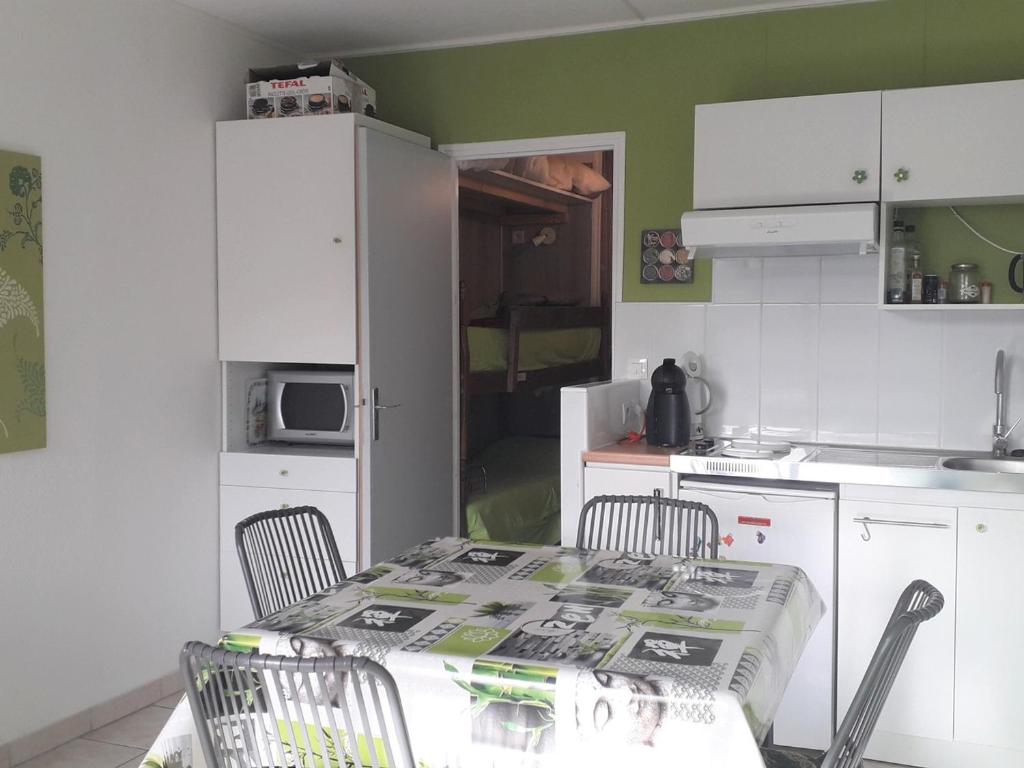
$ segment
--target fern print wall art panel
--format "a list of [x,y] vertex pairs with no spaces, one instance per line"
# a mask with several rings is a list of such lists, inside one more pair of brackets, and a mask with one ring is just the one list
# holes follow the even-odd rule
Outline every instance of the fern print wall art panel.
[[45,370],[43,323],[43,258],[41,161],[36,156],[0,151],[0,453],[41,448],[46,444]]

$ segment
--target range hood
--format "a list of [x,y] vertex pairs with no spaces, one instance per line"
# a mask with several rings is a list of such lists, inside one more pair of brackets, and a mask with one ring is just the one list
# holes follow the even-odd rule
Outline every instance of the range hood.
[[854,255],[878,251],[878,205],[874,203],[857,203],[787,207],[690,211],[683,214],[681,224],[683,243],[695,258],[718,257],[796,255]]

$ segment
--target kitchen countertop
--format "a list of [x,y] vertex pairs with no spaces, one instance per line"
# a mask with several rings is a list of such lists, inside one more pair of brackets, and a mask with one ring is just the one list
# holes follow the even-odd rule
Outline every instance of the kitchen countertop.
[[838,484],[872,485],[957,490],[1024,493],[1024,473],[997,473],[949,469],[941,466],[942,459],[955,456],[981,458],[991,458],[987,452],[921,450],[879,447],[861,447],[811,444],[798,444],[792,458],[776,461],[733,459],[722,457],[698,457],[679,454],[678,449],[653,446],[642,441],[634,443],[615,443],[582,453],[586,464],[621,464],[666,469],[682,474]]
[[807,444],[797,444],[790,457],[775,461],[738,459],[716,456],[699,457],[676,453],[670,459],[670,468],[679,474],[696,475],[709,475],[804,482],[996,492],[1024,493],[1024,473],[971,471],[950,469],[942,466],[943,459],[954,457],[991,458],[986,452],[917,450],[879,447],[855,447]]
[[623,464],[654,467],[669,469],[671,456],[678,452],[679,448],[652,446],[642,440],[634,443],[615,443],[599,448],[583,452],[583,462],[588,463],[598,463]]

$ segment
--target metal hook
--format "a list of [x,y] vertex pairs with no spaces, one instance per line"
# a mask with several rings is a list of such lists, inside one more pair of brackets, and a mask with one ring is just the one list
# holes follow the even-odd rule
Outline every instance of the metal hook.
[[864,533],[860,534],[863,541],[867,542],[871,540],[872,536],[866,520],[861,521],[864,528]]

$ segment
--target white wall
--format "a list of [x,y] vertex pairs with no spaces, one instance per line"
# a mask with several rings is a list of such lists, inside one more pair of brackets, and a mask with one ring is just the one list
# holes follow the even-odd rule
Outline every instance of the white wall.
[[217,523],[218,377],[215,310],[214,120],[243,117],[243,87],[247,67],[293,58],[204,15],[164,0],[0,0],[0,147],[43,156],[48,448],[0,457],[0,685],[0,745],[175,670],[180,644],[188,638],[213,638],[217,627]]
[[[989,450],[994,412],[994,359],[997,348],[1006,349],[1010,389],[1007,398],[1010,422],[1024,414],[1024,310],[978,310],[916,311],[884,310],[877,307],[878,274],[876,257],[811,257],[701,261],[697,268],[713,268],[713,295],[711,304],[624,303],[617,306],[613,336],[613,376],[627,377],[631,358],[648,358],[650,371],[666,356],[680,357],[688,350],[702,352],[717,403],[705,417],[710,434],[742,435],[761,429],[802,441]],[[1010,436],[1013,447],[1024,446],[1023,428]]]

